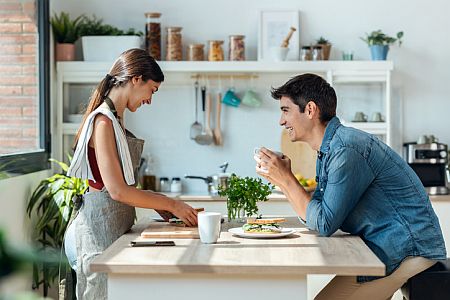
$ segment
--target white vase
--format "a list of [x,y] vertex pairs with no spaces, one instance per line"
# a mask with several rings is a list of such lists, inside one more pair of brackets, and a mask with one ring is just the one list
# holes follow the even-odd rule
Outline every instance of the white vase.
[[84,61],[114,61],[120,54],[126,50],[134,48],[142,48],[142,38],[139,36],[131,35],[129,36],[83,36],[81,39],[82,43],[83,55]]

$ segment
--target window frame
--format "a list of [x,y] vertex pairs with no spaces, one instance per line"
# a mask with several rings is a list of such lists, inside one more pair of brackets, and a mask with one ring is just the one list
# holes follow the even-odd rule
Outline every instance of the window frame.
[[38,60],[39,66],[38,70],[39,93],[38,97],[39,109],[38,119],[39,129],[39,144],[40,150],[9,154],[4,155],[0,155],[0,171],[7,174],[6,178],[14,176],[26,174],[43,170],[50,169],[50,165],[49,161],[51,150],[50,113],[50,55],[49,6],[49,0],[36,0],[38,33]]

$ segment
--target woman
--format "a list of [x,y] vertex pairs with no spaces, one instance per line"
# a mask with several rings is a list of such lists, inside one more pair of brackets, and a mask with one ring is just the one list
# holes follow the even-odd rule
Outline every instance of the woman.
[[144,49],[130,49],[121,54],[112,67],[110,71],[101,81],[92,95],[81,125],[75,139],[76,148],[72,162],[67,175],[89,179],[89,191],[83,197],[81,207],[67,230],[65,244],[66,252],[72,267],[77,272],[77,286],[76,291],[78,299],[106,299],[106,275],[89,271],[90,262],[123,234],[132,227],[135,217],[135,207],[149,208],[168,211],[178,217],[188,225],[193,226],[197,224],[197,212],[190,206],[157,193],[139,190],[134,186],[137,168],[143,148],[143,140],[138,139],[124,129],[123,115],[126,108],[134,113],[142,104],[151,104],[152,96],[159,88],[164,79],[164,75],[156,62]]

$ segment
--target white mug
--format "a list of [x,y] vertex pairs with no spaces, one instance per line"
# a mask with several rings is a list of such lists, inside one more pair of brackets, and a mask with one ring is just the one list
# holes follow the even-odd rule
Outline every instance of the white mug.
[[207,212],[203,211],[198,213],[198,229],[201,242],[207,244],[216,243],[220,235],[221,227],[221,213],[215,212]]

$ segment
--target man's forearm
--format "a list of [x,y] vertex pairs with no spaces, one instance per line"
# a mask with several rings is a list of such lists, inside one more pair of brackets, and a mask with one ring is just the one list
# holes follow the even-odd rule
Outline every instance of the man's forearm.
[[297,214],[304,220],[306,220],[306,210],[309,203],[311,199],[311,195],[305,191],[305,190],[293,175],[288,177],[280,187],[283,193],[287,198],[291,204]]

